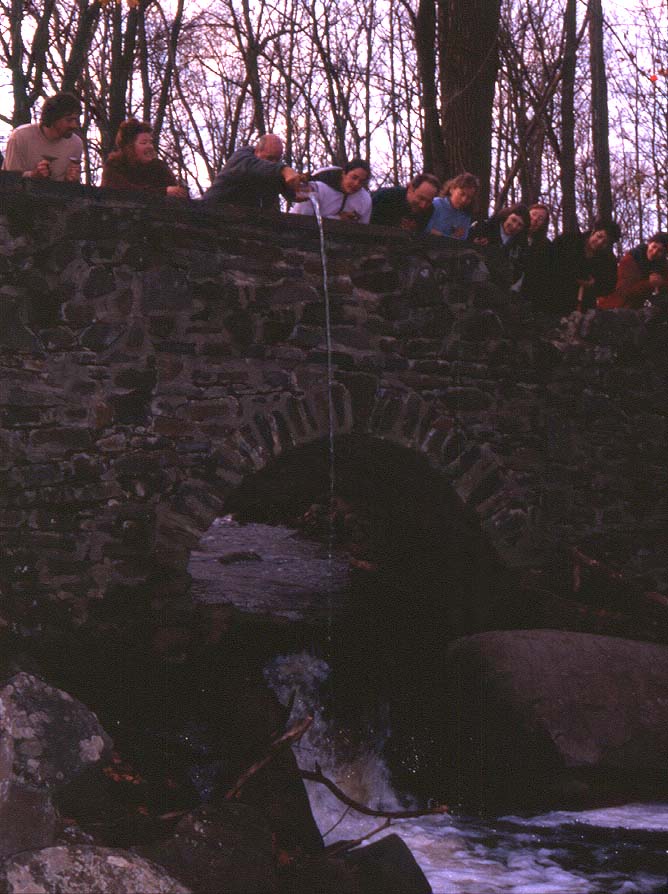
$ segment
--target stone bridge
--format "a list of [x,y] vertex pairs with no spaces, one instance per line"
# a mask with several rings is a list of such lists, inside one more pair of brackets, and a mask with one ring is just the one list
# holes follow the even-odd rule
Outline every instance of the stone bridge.
[[574,546],[610,562],[645,590],[668,591],[667,479],[668,319],[655,311],[574,314],[564,321],[540,317],[493,285],[479,255],[466,246],[439,239],[415,240],[403,233],[331,221],[325,222],[332,351],[329,371],[319,236],[313,220],[283,215],[252,216],[233,209],[209,211],[196,202],[142,201],[133,196],[67,185],[34,186],[4,174],[0,184],[0,456],[1,616],[29,631],[47,623],[82,625],[98,610],[137,610],[186,591],[188,554],[242,486],[286,460],[307,481],[316,455],[327,456],[331,424],[341,483],[364,480],[398,499],[425,532],[436,526],[445,551],[458,552],[476,575],[480,568],[553,576],[568,572],[568,549]]

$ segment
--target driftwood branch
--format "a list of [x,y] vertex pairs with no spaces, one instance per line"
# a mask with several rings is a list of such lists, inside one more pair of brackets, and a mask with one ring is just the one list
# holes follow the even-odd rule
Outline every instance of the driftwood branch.
[[417,818],[429,815],[441,815],[448,812],[448,805],[440,805],[436,807],[419,810],[391,811],[375,810],[349,797],[331,780],[322,773],[320,766],[317,763],[315,771],[311,771],[300,768],[300,775],[304,779],[325,785],[338,799],[347,806],[364,815],[385,818],[389,820]]
[[267,751],[263,757],[248,768],[238,779],[225,795],[225,800],[231,800],[238,797],[243,787],[249,779],[263,768],[285,747],[299,740],[313,722],[313,716],[307,716],[305,719],[296,724],[279,737],[273,740],[269,745]]

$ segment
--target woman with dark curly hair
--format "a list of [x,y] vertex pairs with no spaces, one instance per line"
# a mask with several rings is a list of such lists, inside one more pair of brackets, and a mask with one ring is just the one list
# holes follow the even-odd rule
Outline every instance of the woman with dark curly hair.
[[120,125],[115,141],[116,150],[110,154],[103,167],[102,187],[139,191],[182,198],[188,198],[187,188],[177,184],[177,180],[164,162],[158,157],[153,144],[152,129],[150,125],[135,118],[130,118]]
[[530,223],[529,209],[524,204],[515,204],[504,208],[487,220],[474,223],[469,232],[468,240],[476,244],[487,248],[486,255],[494,267],[493,276],[500,284],[510,286],[518,282],[523,273],[527,242],[526,234]]

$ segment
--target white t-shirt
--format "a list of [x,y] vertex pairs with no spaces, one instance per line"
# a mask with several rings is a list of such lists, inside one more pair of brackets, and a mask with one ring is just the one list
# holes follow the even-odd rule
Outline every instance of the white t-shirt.
[[[322,218],[338,218],[341,212],[355,212],[358,216],[358,222],[368,224],[371,216],[372,202],[369,192],[364,188],[352,194],[345,194],[334,189],[320,181],[309,181],[309,186],[319,202]],[[312,202],[308,200],[294,204],[290,213],[305,215],[314,215],[315,213]]]
[[69,137],[49,141],[43,134],[39,124],[27,124],[18,127],[11,133],[7,143],[3,170],[25,173],[34,170],[39,162],[46,157],[50,164],[50,179],[63,182],[70,159],[76,159],[79,163],[83,150],[83,142],[77,134],[73,134]]

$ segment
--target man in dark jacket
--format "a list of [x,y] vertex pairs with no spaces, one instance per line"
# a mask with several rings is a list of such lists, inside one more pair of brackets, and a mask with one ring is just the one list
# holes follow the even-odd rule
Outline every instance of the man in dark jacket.
[[392,187],[379,189],[372,194],[372,207],[371,224],[395,227],[414,233],[422,234],[433,212],[433,199],[439,194],[440,182],[433,174],[420,174],[413,178],[407,187]]
[[599,298],[596,303],[599,308],[612,308],[623,307],[638,308],[662,296],[664,300],[668,293],[668,262],[666,255],[668,248],[668,233],[659,232],[650,238],[646,244],[642,243],[623,255],[617,269],[617,283],[613,293]]
[[283,144],[280,138],[274,134],[267,134],[261,137],[254,148],[245,147],[235,151],[215,178],[211,186],[204,195],[202,200],[213,203],[225,203],[254,208],[279,210],[278,196],[282,195],[293,200],[305,178],[282,160]]

